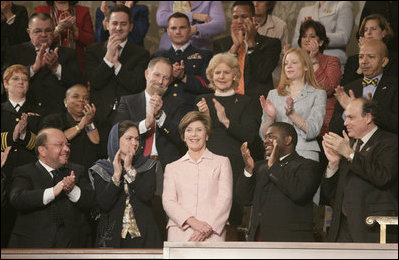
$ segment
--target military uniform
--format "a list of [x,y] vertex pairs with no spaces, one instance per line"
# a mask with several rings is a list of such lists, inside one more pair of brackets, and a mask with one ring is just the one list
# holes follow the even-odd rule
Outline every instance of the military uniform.
[[168,96],[179,97],[185,100],[187,104],[193,107],[195,106],[195,97],[200,94],[211,93],[214,91],[208,88],[209,81],[206,78],[206,70],[209,62],[212,57],[212,52],[205,50],[196,49],[190,44],[183,52],[175,51],[172,46],[169,50],[155,53],[152,58],[157,57],[164,57],[169,59],[172,64],[176,62],[180,63],[182,59],[184,62],[185,74],[188,78],[185,84],[179,79],[174,79],[173,81],[169,86],[167,91],[164,96]]

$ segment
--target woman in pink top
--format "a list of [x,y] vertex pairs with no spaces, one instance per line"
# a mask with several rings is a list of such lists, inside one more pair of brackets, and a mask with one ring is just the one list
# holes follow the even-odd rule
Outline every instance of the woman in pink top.
[[210,118],[204,113],[193,111],[186,114],[181,121],[179,127],[179,132],[181,137],[185,142],[188,148],[188,152],[180,159],[166,166],[164,177],[164,185],[162,199],[164,209],[169,218],[167,226],[168,234],[168,241],[224,241],[226,233],[225,227],[227,223],[232,203],[233,189],[232,172],[229,158],[211,153],[206,147],[206,142],[209,138],[211,126]]

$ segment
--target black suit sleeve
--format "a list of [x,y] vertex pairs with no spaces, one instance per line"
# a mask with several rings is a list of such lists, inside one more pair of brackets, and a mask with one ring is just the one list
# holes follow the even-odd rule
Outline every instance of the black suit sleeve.
[[75,50],[69,48],[63,47],[59,47],[59,63],[60,63],[62,67],[61,78],[61,83],[65,88],[66,89],[74,85],[79,83],[82,84],[84,83],[82,72],[80,71],[77,59],[77,54]]
[[297,202],[305,201],[312,197],[316,191],[320,183],[320,172],[317,163],[309,160],[307,160],[287,167],[281,166],[279,162],[274,163],[267,172],[269,178],[277,187],[282,193],[289,197],[292,201]]

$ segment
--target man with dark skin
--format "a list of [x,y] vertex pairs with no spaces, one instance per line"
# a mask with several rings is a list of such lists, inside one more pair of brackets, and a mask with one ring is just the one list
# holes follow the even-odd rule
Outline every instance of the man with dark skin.
[[248,241],[260,241],[315,242],[312,226],[313,216],[313,204],[312,199],[320,183],[320,174],[318,162],[304,158],[295,151],[297,140],[297,135],[293,126],[284,122],[276,122],[270,126],[265,135],[264,148],[268,159],[259,161],[255,163],[251,155],[246,142],[242,145],[241,150],[245,164],[244,173],[238,178],[236,194],[238,201],[244,205],[253,204],[251,219],[248,237]]

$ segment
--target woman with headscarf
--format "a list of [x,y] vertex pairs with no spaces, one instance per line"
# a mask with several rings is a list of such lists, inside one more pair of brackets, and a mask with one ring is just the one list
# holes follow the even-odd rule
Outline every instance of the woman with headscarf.
[[140,142],[140,137],[138,127],[133,121],[125,120],[113,126],[110,132],[108,142],[108,159],[99,160],[89,170],[89,176],[95,189],[96,197],[96,202],[101,213],[97,228],[96,247],[131,248],[158,248],[162,247],[162,243],[156,223],[151,208],[151,201],[154,195],[156,185],[155,176],[155,162],[142,155],[142,151],[143,146]]

